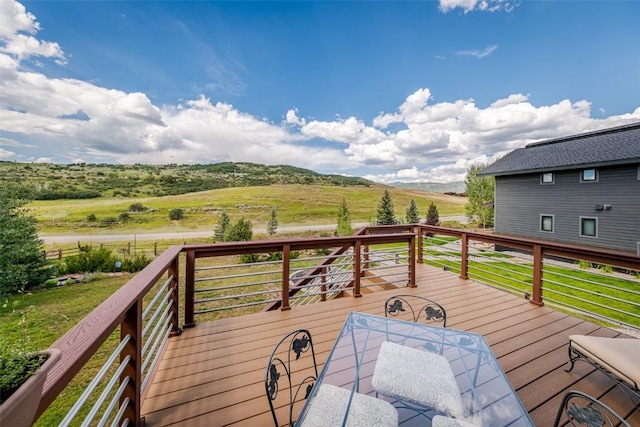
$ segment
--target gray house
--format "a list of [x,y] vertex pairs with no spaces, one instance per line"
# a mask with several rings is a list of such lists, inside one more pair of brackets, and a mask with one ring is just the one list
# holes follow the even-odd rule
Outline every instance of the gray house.
[[480,175],[495,175],[495,233],[545,239],[569,243],[621,250],[640,254],[640,123],[618,127],[530,144],[506,155],[483,170]]

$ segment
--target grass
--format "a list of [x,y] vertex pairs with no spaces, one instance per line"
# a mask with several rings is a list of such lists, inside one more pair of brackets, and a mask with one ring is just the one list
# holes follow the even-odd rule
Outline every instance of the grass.
[[[276,207],[279,225],[334,224],[343,196],[346,200],[353,223],[375,221],[377,205],[386,187],[379,186],[365,187],[345,187],[310,185],[273,185],[268,187],[244,187],[213,190],[174,196],[138,198],[103,198],[84,200],[34,201],[27,206],[38,221],[40,231],[52,234],[76,233],[99,234],[111,234],[121,232],[149,231],[175,232],[195,230],[213,230],[223,210],[234,220],[243,217],[251,221],[255,227],[264,227],[269,220],[272,208]],[[463,215],[467,198],[422,191],[390,188],[397,216],[402,219],[411,199],[415,199],[422,217],[426,215],[429,203],[434,202],[437,206],[441,216]],[[140,203],[147,209],[142,212],[129,212],[129,220],[119,220],[119,215],[126,212],[133,203]],[[171,222],[168,217],[169,210],[178,208],[184,209],[185,219]],[[88,215],[95,215],[96,222],[87,221]]]
[[[558,306],[593,313],[598,316],[631,325],[640,326],[639,318],[640,314],[640,283],[630,274],[628,279],[596,271],[585,271],[578,268],[571,268],[553,265],[545,265],[543,273],[543,299]],[[490,253],[481,254],[490,260],[479,261],[479,257],[471,257],[468,263],[469,278],[502,288],[519,295],[532,294],[532,274],[533,268],[530,262],[518,263],[496,260],[507,256],[503,254],[497,258]],[[440,259],[424,260],[428,264],[445,268],[456,273],[460,272],[460,254],[453,251],[444,252],[425,249],[424,254],[437,257],[442,255],[458,259]],[[603,322],[610,327],[612,322]]]
[[[31,348],[46,349],[125,283],[133,275],[123,274],[116,276],[103,276],[95,281],[57,288],[40,290],[25,294],[21,294],[6,298],[0,306],[0,334],[12,342],[27,342]],[[41,426],[57,425],[82,392],[107,357],[107,352],[112,349],[117,337],[113,336],[109,339],[110,345],[104,345],[50,407],[40,418],[36,425]]]

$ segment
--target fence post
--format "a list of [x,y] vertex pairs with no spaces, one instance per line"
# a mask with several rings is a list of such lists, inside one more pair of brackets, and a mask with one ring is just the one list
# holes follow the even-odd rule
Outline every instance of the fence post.
[[353,297],[362,297],[361,290],[361,240],[357,239],[355,243],[354,248],[354,265],[353,269],[354,279],[354,290]]
[[47,261],[47,252],[46,250],[42,250],[41,252],[42,258],[43,256],[44,261]]
[[141,374],[142,359],[141,354],[142,342],[142,303],[140,299],[137,299],[126,313],[120,329],[120,339],[122,340],[129,334],[131,338],[123,349],[120,355],[121,364],[127,357],[131,357],[130,361],[126,366],[121,375],[120,379],[121,383],[128,377],[129,381],[120,400],[121,406],[128,397],[129,401],[124,413],[123,419],[128,419],[132,421],[134,425],[141,425],[141,385],[142,381]]
[[59,248],[58,251],[58,259],[61,260],[62,258],[63,251],[62,248]]
[[157,251],[158,243],[156,242],[154,242],[154,256],[157,256]]
[[172,277],[172,281],[170,287],[172,291],[171,299],[173,303],[171,308],[172,316],[172,330],[171,335],[179,335],[181,332],[179,325],[179,255],[176,255],[169,267],[168,274],[169,277]]
[[466,233],[462,233],[461,238],[461,269],[460,278],[464,279],[468,279],[468,236]]
[[542,297],[543,268],[543,254],[541,245],[537,244],[533,246],[533,267],[532,290],[533,294],[530,302],[540,306],[544,305]]
[[186,252],[185,269],[185,305],[184,309],[185,313],[185,321],[184,328],[190,328],[195,326],[194,316],[195,282],[195,252],[192,250]]
[[127,248],[126,250],[128,255],[130,255],[131,251],[131,244],[129,241],[127,244]]
[[290,263],[290,245],[286,243],[283,247],[282,266],[282,299],[281,310],[284,311],[292,309],[289,305],[289,285]]

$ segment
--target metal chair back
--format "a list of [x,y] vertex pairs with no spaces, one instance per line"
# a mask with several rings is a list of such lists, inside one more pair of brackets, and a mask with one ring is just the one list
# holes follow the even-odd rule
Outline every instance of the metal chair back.
[[394,317],[415,322],[432,323],[436,324],[441,323],[443,327],[446,327],[446,311],[443,306],[436,302],[427,298],[417,295],[411,295],[404,294],[392,296],[385,301],[385,317]]
[[268,360],[265,373],[265,389],[273,419],[276,427],[281,425],[278,420],[278,413],[287,412],[289,425],[293,427],[298,411],[293,411],[296,406],[302,407],[302,402],[307,399],[318,376],[318,370],[310,332],[305,329],[297,329],[284,336],[274,348]]
[[[597,399],[587,394],[573,390],[566,393],[559,408],[555,422],[553,427],[558,427],[568,421],[569,425],[574,426],[597,427],[610,426],[608,427],[620,426],[631,427],[628,422],[611,408]],[[567,417],[564,420],[563,414]]]

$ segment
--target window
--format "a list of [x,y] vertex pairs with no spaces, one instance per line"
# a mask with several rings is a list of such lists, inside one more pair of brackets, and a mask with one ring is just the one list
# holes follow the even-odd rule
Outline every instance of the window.
[[596,169],[586,169],[581,171],[581,181],[584,182],[592,182],[597,181],[597,176]]
[[541,215],[540,216],[540,231],[545,232],[553,232],[553,228],[554,216],[552,215],[547,215],[543,214]]
[[580,235],[584,237],[597,237],[597,218],[585,217],[580,217]]
[[541,184],[553,184],[554,182],[554,174],[551,172],[547,172],[549,173],[542,173],[540,178],[541,180]]

